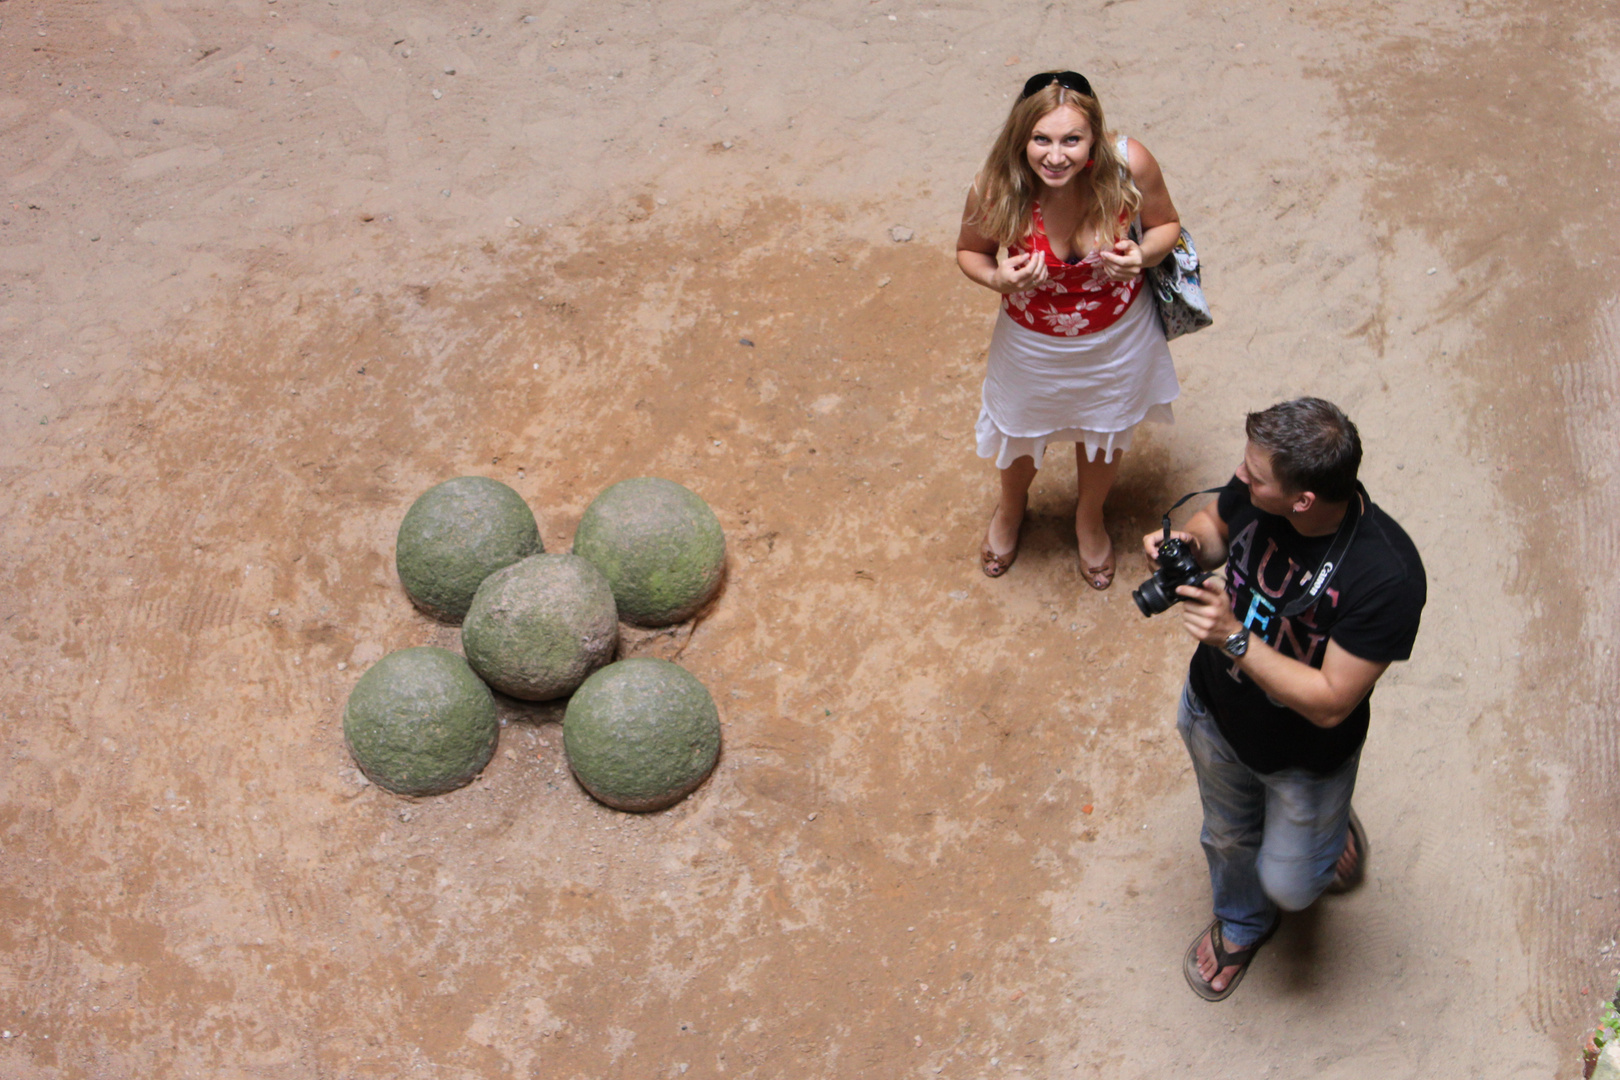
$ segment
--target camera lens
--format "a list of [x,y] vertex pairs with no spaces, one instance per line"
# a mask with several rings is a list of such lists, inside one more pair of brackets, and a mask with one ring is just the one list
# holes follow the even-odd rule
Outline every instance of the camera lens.
[[1150,578],[1130,595],[1145,618],[1167,610],[1175,600],[1167,600],[1156,578]]

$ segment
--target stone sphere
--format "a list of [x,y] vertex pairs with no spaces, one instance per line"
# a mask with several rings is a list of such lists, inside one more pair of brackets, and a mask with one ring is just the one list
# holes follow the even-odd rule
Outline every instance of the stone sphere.
[[343,729],[351,753],[364,774],[381,787],[403,795],[433,795],[461,787],[477,776],[494,754],[499,731],[494,697],[459,654],[436,647],[413,647],[393,652],[376,663],[356,682],[345,707]]
[[716,765],[720,747],[720,723],[713,699],[699,680],[675,663],[653,658],[632,658],[606,666],[586,679],[567,704],[563,723],[565,755],[576,777],[591,795],[608,806],[634,812],[654,811],[672,805],[700,785]]
[[669,626],[691,617],[714,595],[721,583],[725,566],[725,537],[717,517],[701,498],[679,483],[651,477],[624,480],[601,492],[585,511],[574,538],[573,552],[593,562],[611,584],[621,620],[643,627]]
[[484,477],[464,476],[442,482],[421,495],[408,510],[400,526],[396,543],[396,562],[400,579],[413,604],[434,618],[453,623],[461,621],[479,585],[491,573],[543,550],[534,514],[516,491],[504,484]]
[[612,660],[618,644],[618,619],[613,594],[605,577],[589,561],[572,554],[537,554],[490,574],[479,587],[462,624],[462,646],[470,666],[493,687],[511,696],[535,702],[570,695],[591,672]]

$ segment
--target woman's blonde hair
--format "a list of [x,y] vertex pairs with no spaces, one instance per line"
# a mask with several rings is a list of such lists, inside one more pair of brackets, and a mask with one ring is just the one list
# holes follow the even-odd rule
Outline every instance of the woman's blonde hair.
[[1028,237],[1040,181],[1028,163],[1027,146],[1038,121],[1065,104],[1084,114],[1093,133],[1092,164],[1074,179],[1092,198],[1081,223],[1093,223],[1098,232],[1118,240],[1140,207],[1141,197],[1119,152],[1113,133],[1107,130],[1099,99],[1079,93],[1053,81],[1013,106],[974,184],[979,198],[977,213],[971,223],[982,235],[1008,247]]

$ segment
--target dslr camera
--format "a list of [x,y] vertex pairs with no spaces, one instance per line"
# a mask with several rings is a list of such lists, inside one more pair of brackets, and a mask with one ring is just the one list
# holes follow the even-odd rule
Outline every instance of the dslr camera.
[[1171,536],[1171,513],[1196,496],[1219,493],[1223,489],[1217,487],[1189,493],[1177,500],[1164,514],[1162,520],[1163,535],[1157,556],[1158,569],[1149,580],[1132,592],[1132,599],[1145,617],[1166,611],[1183,598],[1175,591],[1182,585],[1201,585],[1215,574],[1200,567],[1190,546],[1182,540]]
[[1149,617],[1165,611],[1184,598],[1176,592],[1180,585],[1199,585],[1214,575],[1199,565],[1190,547],[1182,539],[1170,537],[1167,522],[1165,532],[1157,557],[1159,569],[1130,595],[1143,615]]

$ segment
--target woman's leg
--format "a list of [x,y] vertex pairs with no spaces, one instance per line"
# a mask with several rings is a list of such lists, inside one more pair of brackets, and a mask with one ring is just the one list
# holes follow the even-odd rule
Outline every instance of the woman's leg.
[[998,503],[990,523],[987,535],[988,545],[992,552],[998,555],[1008,555],[1017,548],[1019,531],[1027,504],[1028,494],[1037,470],[1032,456],[1023,456],[1014,460],[1007,468],[1000,470],[1000,491]]
[[1116,450],[1111,459],[1104,459],[1104,451],[1099,450],[1095,458],[1088,457],[1085,443],[1076,443],[1078,501],[1075,522],[1082,573],[1093,588],[1106,588],[1112,580],[1114,572],[1113,550],[1103,517],[1103,505],[1117,475],[1122,454]]

